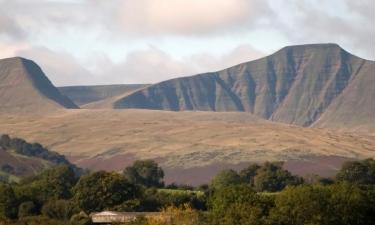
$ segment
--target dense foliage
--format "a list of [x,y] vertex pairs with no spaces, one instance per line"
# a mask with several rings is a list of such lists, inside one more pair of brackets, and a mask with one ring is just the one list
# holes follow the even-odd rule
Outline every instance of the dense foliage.
[[238,173],[233,170],[225,170],[221,172],[212,180],[211,185],[214,188],[220,188],[236,184],[246,184],[250,186],[257,191],[263,191],[272,192],[279,191],[283,189],[289,185],[298,185],[303,183],[303,179],[299,177],[293,175],[288,171],[282,168],[283,163],[273,163],[267,162],[262,165],[252,164]]
[[130,223],[132,225],[274,225],[371,225],[375,219],[375,191],[373,167],[373,159],[369,159],[358,162],[350,162],[343,165],[336,178],[326,182],[319,179],[312,184],[302,183],[302,179],[292,175],[283,169],[281,163],[266,163],[262,165],[253,164],[238,173],[233,170],[226,170],[220,173],[212,180],[211,185],[198,188],[185,186],[171,185],[173,189],[159,188],[163,182],[161,174],[165,174],[155,162],[145,162],[139,161],[133,165],[135,170],[150,170],[139,174],[143,179],[129,179],[128,174],[99,171],[78,178],[70,166],[59,166],[46,171],[36,176],[24,179],[20,183],[6,184],[0,184],[0,225],[10,224],[23,225],[43,224],[48,225],[60,224],[75,225],[87,225],[91,224],[88,214],[92,212],[104,210],[127,211],[162,211],[161,216],[153,218],[140,218]]
[[125,178],[131,182],[135,184],[147,187],[163,187],[164,185],[163,179],[164,177],[164,173],[161,167],[159,167],[157,163],[155,161],[151,160],[138,160],[134,162],[132,166],[125,168],[124,173]]

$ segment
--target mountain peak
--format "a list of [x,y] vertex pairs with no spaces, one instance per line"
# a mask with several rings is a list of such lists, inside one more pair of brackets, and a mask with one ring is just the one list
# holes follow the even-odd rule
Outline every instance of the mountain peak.
[[[319,120],[322,115],[334,110],[340,111],[340,106],[332,104],[340,97],[342,101],[351,106],[357,103],[357,101],[350,101],[352,95],[359,96],[361,91],[369,96],[374,96],[374,88],[370,85],[375,65],[353,55],[344,50],[338,44],[329,43],[325,44],[315,44],[288,46],[269,56],[257,60],[242,64],[214,73],[176,79],[162,82],[137,91],[113,103],[113,108],[140,108],[177,111],[186,110],[213,111],[247,111],[265,119],[304,126],[309,126]],[[361,112],[373,112],[370,97],[368,103],[359,107],[351,107],[357,109],[361,109]],[[355,90],[356,83],[364,80],[370,81],[362,84],[366,88]],[[338,122],[348,121],[346,113],[345,118]],[[371,118],[370,114],[366,114],[367,118]]]
[[30,60],[20,57],[13,57],[0,60],[0,105],[2,105],[2,111],[20,112],[25,111],[47,111],[62,108],[78,108],[73,102],[64,96],[56,89],[37,64]]

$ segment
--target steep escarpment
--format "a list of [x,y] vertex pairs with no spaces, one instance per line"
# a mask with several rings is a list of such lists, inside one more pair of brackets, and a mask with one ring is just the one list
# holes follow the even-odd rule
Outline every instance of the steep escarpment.
[[240,111],[249,112],[266,119],[287,123],[305,126],[313,125],[324,113],[324,118],[330,118],[329,113],[346,114],[347,107],[351,113],[355,112],[368,117],[373,117],[370,113],[375,113],[372,105],[373,101],[370,96],[366,102],[360,93],[356,94],[353,86],[359,87],[355,83],[364,83],[359,90],[372,97],[375,93],[374,83],[368,82],[374,79],[374,69],[375,62],[364,60],[349,53],[335,44],[317,44],[285,47],[272,55],[264,58],[235,66],[221,71],[165,81],[142,89],[114,102],[114,108],[136,108],[180,111],[184,110],[205,111]]
[[11,58],[0,60],[0,111],[13,112],[27,112],[48,111],[66,108],[78,108],[71,100],[60,93],[57,88],[53,86],[53,85],[45,75],[39,66],[32,61],[17,57],[15,58]]

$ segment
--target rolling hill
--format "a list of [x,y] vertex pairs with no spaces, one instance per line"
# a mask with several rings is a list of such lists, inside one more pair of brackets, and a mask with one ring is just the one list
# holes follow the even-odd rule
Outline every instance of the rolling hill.
[[40,67],[31,61],[23,58],[15,57],[17,58],[11,58],[0,60],[0,111],[13,112],[38,112],[55,111],[59,109],[70,108],[78,108],[70,99],[64,96],[58,91],[44,74]]
[[57,165],[67,165],[73,168],[78,172],[78,168],[73,165],[63,156],[55,152],[48,150],[38,143],[28,143],[24,140],[19,138],[11,138],[7,135],[0,135],[0,181],[15,181],[17,182],[20,178],[35,175],[46,169],[50,168]]
[[303,126],[317,125],[323,127],[343,127],[347,124],[354,128],[372,129],[375,124],[375,106],[374,102],[375,92],[374,84],[375,78],[375,62],[362,59],[349,53],[336,44],[316,44],[286,47],[267,57],[235,66],[221,71],[174,79],[155,84],[128,95],[123,98],[113,102],[113,108],[132,108],[179,111],[189,110],[194,111],[207,111],[226,112],[230,111],[247,112],[269,120]]
[[339,167],[342,161],[350,159],[361,159],[369,157],[375,157],[375,137],[362,134],[344,133],[331,130],[312,128],[306,128],[263,120],[248,113],[234,112],[176,112],[149,110],[105,110],[81,109],[71,110],[64,113],[47,115],[42,118],[28,115],[0,115],[0,130],[5,131],[10,134],[23,137],[32,142],[38,142],[64,155],[74,163],[83,168],[113,170],[119,171],[137,159],[156,159],[166,171],[166,181],[173,181],[191,183],[200,183],[208,180],[219,170],[226,167],[241,167],[250,162],[259,162],[279,160],[286,161],[293,164],[290,168],[296,173],[316,173],[324,175],[332,175]]
[[58,87],[59,91],[63,94],[71,99],[75,103],[80,106],[90,103],[99,101],[105,99],[111,98],[120,95],[122,95],[147,86],[148,85],[142,84],[120,84],[118,85],[105,85],[83,86],[74,86]]

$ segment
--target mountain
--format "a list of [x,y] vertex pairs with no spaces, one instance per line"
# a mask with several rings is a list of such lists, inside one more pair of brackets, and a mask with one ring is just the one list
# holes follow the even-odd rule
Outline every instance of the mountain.
[[187,110],[200,111],[215,111],[224,112],[229,111],[248,112],[269,120],[304,126],[309,126],[315,124],[322,126],[333,126],[342,123],[347,123],[353,126],[363,126],[374,125],[375,105],[375,62],[362,59],[349,53],[336,44],[315,44],[286,47],[271,55],[257,60],[241,64],[221,71],[174,79],[155,84],[135,92],[113,103],[113,108],[132,108],[179,111]]
[[0,106],[1,104],[0,112],[6,111],[7,112],[41,112],[55,110],[65,108],[78,108],[71,100],[60,93],[53,85],[45,75],[39,66],[32,61],[19,57],[14,58],[9,58],[0,60]]
[[121,84],[119,85],[105,85],[83,86],[74,86],[58,87],[59,91],[63,94],[71,99],[75,103],[81,106],[90,103],[103,100],[134,91],[141,88],[148,86],[144,84]]

